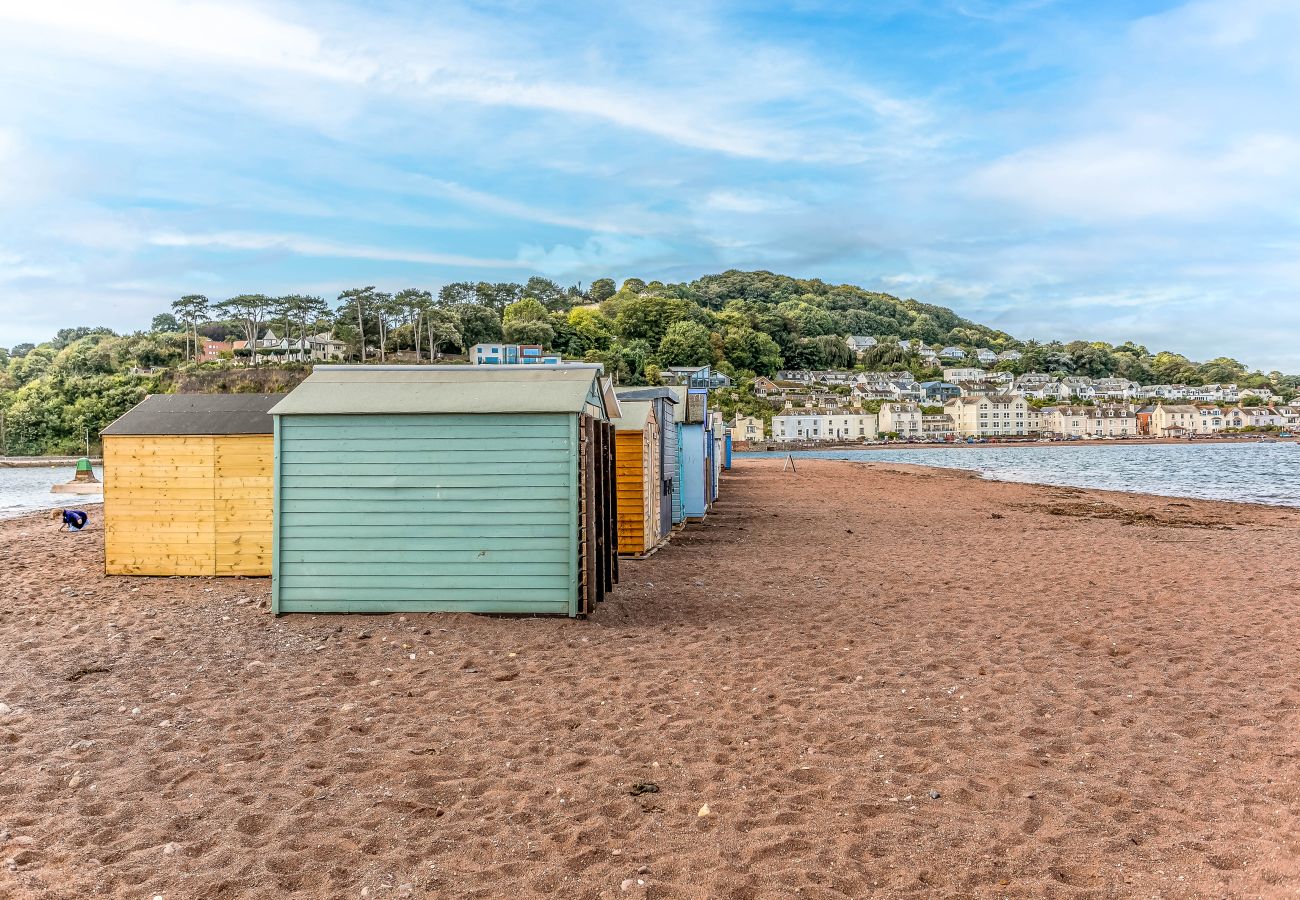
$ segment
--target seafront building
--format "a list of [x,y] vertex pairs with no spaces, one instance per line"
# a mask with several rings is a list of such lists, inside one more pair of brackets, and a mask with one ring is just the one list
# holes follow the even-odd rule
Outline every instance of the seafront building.
[[877,416],[877,431],[882,434],[895,434],[902,438],[918,438],[924,435],[923,416],[920,406],[915,403],[883,403]]
[[786,408],[776,413],[772,420],[772,439],[779,442],[815,441],[861,441],[873,439],[877,436],[877,415],[858,407],[796,407],[789,402]]
[[756,443],[765,439],[765,425],[762,419],[751,416],[737,416],[730,430],[733,444],[741,442]]
[[1023,396],[1008,393],[964,396],[948,401],[944,410],[952,419],[956,434],[971,437],[1026,435],[1030,433],[1027,422],[1028,414],[1028,403]]

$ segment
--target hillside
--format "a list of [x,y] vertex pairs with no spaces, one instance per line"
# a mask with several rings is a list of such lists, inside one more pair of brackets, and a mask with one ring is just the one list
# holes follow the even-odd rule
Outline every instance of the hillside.
[[[44,344],[0,349],[0,454],[76,453],[106,425],[149,392],[286,390],[307,370],[299,363],[242,369],[252,361],[226,351],[224,361],[194,362],[194,348],[205,340],[245,339],[274,330],[285,346],[266,351],[274,361],[292,356],[289,342],[325,332],[344,342],[351,360],[426,359],[489,340],[540,344],[569,358],[601,362],[621,384],[649,384],[668,366],[712,365],[736,378],[741,388],[726,400],[725,410],[745,407],[747,380],[786,368],[909,369],[919,377],[939,378],[939,368],[916,353],[918,345],[1021,351],[1022,359],[998,362],[996,368],[1018,374],[1029,371],[1098,377],[1119,376],[1142,384],[1232,382],[1245,386],[1269,386],[1289,396],[1300,380],[1280,373],[1249,372],[1243,364],[1225,357],[1199,364],[1171,351],[1154,352],[1132,343],[1026,341],[966,319],[947,308],[856,287],[770,273],[732,271],[677,284],[629,279],[619,286],[607,278],[567,289],[538,276],[523,284],[453,283],[434,293],[413,288],[390,295],[371,286],[342,291],[334,304],[318,297],[242,295],[217,303],[189,294],[155,317],[149,330],[120,336],[105,328],[69,327]],[[844,339],[848,335],[870,335],[880,343],[857,360]]]

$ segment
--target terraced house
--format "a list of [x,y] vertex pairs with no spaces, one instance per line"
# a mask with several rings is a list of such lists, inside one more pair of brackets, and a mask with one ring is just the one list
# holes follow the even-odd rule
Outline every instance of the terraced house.
[[964,396],[949,401],[945,405],[945,410],[952,418],[956,434],[971,437],[1026,435],[1030,433],[1028,425],[1028,404],[1023,396],[1005,393]]

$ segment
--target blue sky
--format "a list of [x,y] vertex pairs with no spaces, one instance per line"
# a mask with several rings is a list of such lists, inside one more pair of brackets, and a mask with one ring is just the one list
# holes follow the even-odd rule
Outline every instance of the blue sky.
[[457,280],[522,280],[541,273],[567,284],[603,276],[681,280],[728,268],[757,268],[851,283],[942,304],[1025,338],[1132,340],[1202,358],[1231,354],[1254,367],[1300,372],[1300,4],[1290,0],[1020,0],[923,0],[671,3],[205,2],[201,0],[0,0],[0,345],[42,339],[72,323],[137,329],[182,293],[336,293],[347,286],[430,287]]

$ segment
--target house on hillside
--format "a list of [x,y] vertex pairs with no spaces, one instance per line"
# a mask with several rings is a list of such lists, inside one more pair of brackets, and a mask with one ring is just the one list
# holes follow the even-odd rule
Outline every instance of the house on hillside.
[[924,402],[941,404],[962,394],[962,390],[959,385],[944,381],[928,381],[919,384]]
[[986,380],[988,374],[985,369],[974,367],[955,367],[943,369],[943,380],[950,383],[971,382],[980,382]]
[[963,348],[955,346],[947,346],[938,351],[938,358],[945,360],[959,361],[965,359],[967,354]]
[[755,377],[753,384],[753,390],[756,396],[761,397],[766,397],[781,390],[775,381],[765,376],[760,375]]
[[996,354],[999,361],[1017,361],[1022,358],[1022,354],[1019,350],[1009,349]]
[[986,348],[978,348],[975,352],[976,359],[981,363],[988,365],[997,362],[998,358],[998,354],[990,349]]
[[846,342],[849,348],[853,353],[858,354],[875,347],[878,343],[875,337],[859,335],[851,335],[846,338]]
[[208,340],[203,340],[200,344],[200,352],[196,358],[198,362],[204,362],[213,361],[219,359],[222,353],[233,352],[235,346],[234,342],[228,342]]
[[762,419],[751,416],[742,416],[738,415],[730,429],[731,436],[733,444],[744,442],[750,444],[758,443],[765,439],[765,425]]
[[512,365],[535,364],[558,365],[561,361],[560,354],[547,352],[539,345],[509,344],[499,342],[486,342],[473,345],[469,350],[468,355],[472,365]]

